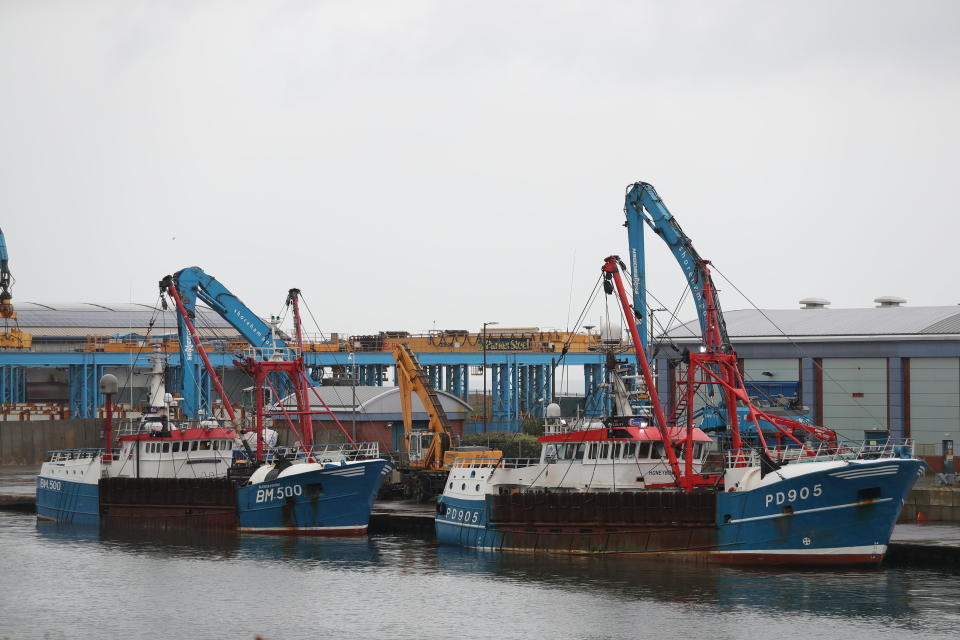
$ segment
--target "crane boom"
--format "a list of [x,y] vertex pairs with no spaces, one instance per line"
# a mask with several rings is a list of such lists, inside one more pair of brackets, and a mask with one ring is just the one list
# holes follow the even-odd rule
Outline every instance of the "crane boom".
[[9,258],[2,229],[0,229],[0,317],[7,318],[15,317],[12,305],[10,302],[12,295],[10,291],[10,286],[12,282],[12,275],[9,269]]
[[[660,408],[656,420],[667,425],[685,428],[688,436],[687,446],[691,446],[696,390],[702,386],[718,387],[725,406],[734,448],[739,449],[742,445],[737,407],[742,404],[748,408],[747,420],[752,423],[761,446],[767,447],[760,421],[773,425],[778,444],[787,440],[808,449],[802,440],[807,438],[824,442],[836,442],[836,433],[832,430],[769,414],[755,405],[750,398],[729,337],[710,270],[710,262],[701,258],[684,232],[663,203],[653,186],[648,183],[637,182],[627,188],[625,210],[630,240],[630,255],[633,284],[634,307],[645,308],[645,291],[642,240],[636,242],[636,236],[642,236],[642,224],[646,224],[665,241],[684,272],[695,300],[703,344],[702,349],[685,353],[685,379],[677,382],[686,391],[668,418]],[[607,259],[605,270],[615,276],[620,259]],[[646,336],[646,315],[635,310],[629,321],[639,317]],[[628,313],[628,302],[620,289],[624,314]],[[691,459],[687,456],[685,475],[691,475]],[[638,359],[642,361],[645,349],[638,349]],[[686,425],[678,424],[684,417]]]
[[[647,225],[664,241],[679,264],[689,285],[695,303],[702,336],[705,344],[712,332],[723,351],[733,351],[709,272],[704,266],[705,262],[693,246],[692,242],[673,217],[652,185],[644,182],[637,182],[627,187],[624,209],[629,242],[633,305],[640,324],[640,336],[646,349],[649,326],[647,313],[643,234],[643,224]],[[711,307],[716,310],[716,314],[711,314]]]
[[206,273],[200,267],[194,266],[177,271],[171,278],[180,293],[186,309],[192,316],[195,312],[196,301],[198,298],[230,324],[251,345],[258,348],[285,348],[287,345],[283,338],[277,339],[270,326],[244,304],[241,300],[214,277]]
[[[29,348],[32,344],[32,335],[20,330],[16,319],[17,315],[12,304],[12,294],[11,287],[14,281],[9,266],[9,258],[3,233],[0,229],[0,317],[5,321],[2,333],[0,333],[0,347],[7,348]],[[13,320],[13,327],[9,324],[8,320]]]
[[[159,282],[162,293],[172,284],[179,293],[185,315],[189,318],[196,318],[196,303],[198,298],[225,320],[252,346],[268,356],[270,352],[275,352],[285,359],[290,351],[285,339],[251,310],[235,295],[214,277],[206,273],[200,267],[192,266],[165,277]],[[183,313],[177,316],[180,360],[183,372],[182,391],[183,398],[182,405],[185,416],[196,417],[205,403],[201,397],[200,368],[195,358],[195,347]]]

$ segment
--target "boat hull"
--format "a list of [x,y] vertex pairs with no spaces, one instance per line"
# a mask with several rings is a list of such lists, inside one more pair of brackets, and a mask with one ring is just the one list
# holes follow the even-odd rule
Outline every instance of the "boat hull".
[[514,550],[571,553],[671,554],[697,560],[731,564],[875,564],[881,562],[904,500],[922,469],[922,462],[910,459],[889,459],[848,467],[834,467],[768,483],[748,491],[684,494],[672,491],[650,491],[607,493],[541,493],[469,497],[441,496],[435,520],[438,539],[442,543],[499,551]]
[[366,532],[373,502],[389,468],[387,460],[372,459],[345,465],[328,465],[320,472],[298,473],[274,481],[243,487],[225,478],[176,479],[172,478],[99,478],[99,469],[85,462],[86,482],[67,480],[73,469],[57,469],[38,476],[36,483],[37,514],[39,519],[68,523],[160,529],[199,529],[301,535],[362,535]]
[[318,469],[286,476],[238,489],[239,528],[241,532],[286,535],[362,535],[366,533],[373,502],[390,466],[386,460],[368,460],[351,464],[337,465],[318,465]]
[[97,524],[99,520],[99,494],[97,484],[74,481],[40,475],[36,480],[36,509],[38,519],[77,524]]
[[905,499],[922,471],[923,462],[913,459],[888,459],[861,464],[837,467],[785,479],[750,491],[718,494],[719,548],[713,553],[717,561],[741,564],[844,563],[877,563],[881,561]]

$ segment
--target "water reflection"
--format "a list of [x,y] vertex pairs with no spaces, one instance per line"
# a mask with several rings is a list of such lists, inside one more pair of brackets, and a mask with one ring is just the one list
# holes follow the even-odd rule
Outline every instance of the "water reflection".
[[334,571],[351,581],[351,574],[363,573],[382,583],[398,578],[442,591],[449,578],[457,578],[475,594],[507,585],[557,590],[570,600],[585,596],[598,596],[606,600],[633,604],[649,602],[686,606],[702,615],[743,614],[765,619],[771,616],[800,616],[806,619],[867,622],[879,629],[897,628],[914,630],[927,632],[960,624],[960,584],[954,575],[918,569],[890,568],[827,571],[785,571],[781,569],[741,569],[626,556],[578,556],[488,553],[438,545],[431,539],[413,536],[376,536],[362,538],[282,537],[182,530],[172,531],[68,526],[42,521],[34,525],[38,541],[79,552],[125,556],[208,562],[226,562],[230,566],[268,566],[273,570]]
[[95,545],[103,550],[182,559],[213,560],[241,560],[246,559],[294,564],[299,566],[320,565],[329,568],[357,569],[381,565],[377,544],[369,537],[311,537],[254,535],[225,531],[209,531],[186,529],[167,529],[127,527],[117,525],[107,526],[79,526],[39,521],[36,525],[40,539],[60,544]]
[[668,559],[653,560],[629,556],[613,557],[483,553],[452,547],[439,547],[436,552],[438,566],[449,572],[487,576],[492,579],[516,582],[535,582],[578,591],[585,589],[622,599],[659,601],[703,605],[723,610],[753,610],[764,613],[806,614],[844,618],[905,618],[917,613],[911,598],[916,582],[944,581],[944,603],[954,603],[960,592],[953,577],[932,572],[879,568],[875,569],[796,571],[757,568],[741,569],[712,565],[679,563]]

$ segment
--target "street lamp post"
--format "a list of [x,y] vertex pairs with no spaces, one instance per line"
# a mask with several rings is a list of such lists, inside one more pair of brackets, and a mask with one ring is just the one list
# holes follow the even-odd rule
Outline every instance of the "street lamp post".
[[483,367],[483,396],[482,400],[483,404],[483,432],[487,433],[488,413],[487,390],[487,326],[498,325],[498,322],[492,321],[483,323],[482,337]]

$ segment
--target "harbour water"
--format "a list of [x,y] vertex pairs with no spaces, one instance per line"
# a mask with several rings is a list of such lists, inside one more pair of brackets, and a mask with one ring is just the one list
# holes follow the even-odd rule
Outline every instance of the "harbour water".
[[433,540],[408,536],[374,536],[354,539],[273,537],[145,531],[108,532],[36,521],[34,515],[0,512],[0,638],[311,638],[315,637],[382,638],[664,638],[940,638],[955,637],[960,625],[960,575],[923,569],[894,567],[829,571],[748,570],[619,557],[569,557],[487,553],[438,546]]

